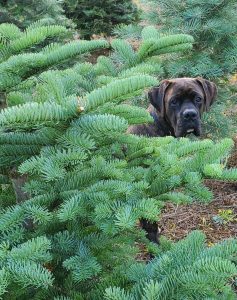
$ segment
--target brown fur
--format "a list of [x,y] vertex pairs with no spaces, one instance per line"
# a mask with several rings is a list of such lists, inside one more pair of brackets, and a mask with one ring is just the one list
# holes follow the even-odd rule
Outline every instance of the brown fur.
[[[128,127],[127,133],[129,133],[142,136],[143,134],[144,136],[146,135],[151,137],[160,136],[159,130],[154,122],[150,124],[146,124],[132,125]],[[156,114],[156,112],[153,106],[150,104],[147,110],[148,112]]]
[[[176,95],[184,95],[191,94],[194,92],[202,96],[202,102],[198,109],[200,117],[204,111],[208,111],[210,107],[214,101],[217,93],[215,84],[207,80],[200,78],[175,78],[177,79],[165,80],[162,81],[159,87],[155,87],[149,91],[148,95],[151,103],[147,110],[154,118],[154,122],[150,124],[145,124],[135,125],[129,126],[127,132],[132,134],[139,135],[143,135],[152,137],[159,136],[161,137],[169,135],[176,136],[183,136],[184,133],[180,132],[176,127],[174,116],[171,112],[169,104],[170,99]],[[200,135],[199,131],[196,135]],[[199,122],[199,128],[200,126],[200,120]],[[190,103],[191,106],[191,100]]]

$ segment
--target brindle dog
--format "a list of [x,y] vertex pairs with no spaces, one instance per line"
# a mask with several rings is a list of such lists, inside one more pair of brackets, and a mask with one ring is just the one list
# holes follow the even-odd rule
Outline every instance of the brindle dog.
[[157,136],[165,136],[169,135],[177,137],[183,137],[190,133],[200,136],[201,132],[201,117],[203,112],[208,110],[213,103],[216,97],[217,91],[216,85],[214,83],[202,78],[175,78],[177,79],[163,80],[159,86],[154,88],[149,91],[148,95],[151,105],[147,108],[154,120],[154,123],[150,124],[135,125],[128,128],[128,132],[138,135]]
[[[217,91],[216,85],[214,83],[202,78],[175,78],[177,79],[165,80],[161,82],[160,86],[153,88],[148,94],[151,105],[147,108],[155,121],[151,124],[146,124],[130,126],[127,132],[138,135],[145,135],[153,137],[158,136],[162,137],[169,135],[176,137],[183,137],[191,133],[192,133],[199,137],[201,133],[201,116],[203,112],[208,111],[210,107],[213,103],[216,97]],[[141,218],[140,223],[141,227],[146,231],[146,235],[149,240],[159,244],[160,230],[155,222],[153,223]]]

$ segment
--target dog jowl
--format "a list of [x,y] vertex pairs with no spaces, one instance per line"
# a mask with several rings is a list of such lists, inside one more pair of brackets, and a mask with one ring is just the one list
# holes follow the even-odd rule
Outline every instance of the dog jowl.
[[217,93],[216,85],[210,81],[200,78],[178,78],[176,79],[166,80],[162,81],[159,87],[155,87],[150,91],[148,95],[151,103],[155,109],[157,114],[158,120],[160,119],[165,126],[170,130],[171,134],[177,137],[185,136],[190,133],[194,133],[198,137],[201,133],[201,116],[203,112],[208,110],[214,101]]

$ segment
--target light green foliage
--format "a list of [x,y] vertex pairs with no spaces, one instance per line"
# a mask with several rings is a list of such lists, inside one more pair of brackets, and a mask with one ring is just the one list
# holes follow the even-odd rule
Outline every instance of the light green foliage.
[[[168,200],[178,203],[185,203],[197,200],[207,202],[211,200],[213,194],[203,186],[202,181],[211,166],[216,166],[224,161],[234,143],[228,139],[215,143],[209,140],[192,142],[186,138],[178,140],[171,137],[161,138],[151,138],[134,136],[126,134],[127,124],[137,116],[137,109],[131,109],[125,116],[119,115],[120,109],[124,107],[128,110],[128,105],[116,104],[118,99],[127,99],[137,92],[137,83],[133,76],[126,80],[118,79],[103,87],[104,95],[99,88],[84,95],[85,111],[70,115],[68,120],[66,111],[62,113],[62,118],[58,119],[48,110],[52,123],[48,124],[47,114],[42,114],[43,118],[38,125],[40,129],[36,129],[34,138],[27,130],[32,130],[30,123],[31,113],[35,120],[35,127],[37,128],[37,116],[41,106],[54,105],[66,107],[70,102],[58,104],[47,99],[42,102],[32,104],[30,114],[26,108],[29,103],[5,109],[0,115],[8,120],[5,126],[13,131],[7,136],[6,132],[1,139],[11,141],[11,137],[17,141],[22,137],[30,145],[39,139],[40,154],[25,160],[19,167],[19,172],[26,173],[31,177],[25,188],[31,194],[31,198],[22,204],[2,210],[0,229],[3,234],[3,241],[9,241],[13,244],[18,244],[19,236],[15,232],[20,230],[22,240],[27,238],[27,230],[21,225],[26,218],[33,219],[36,232],[51,234],[53,241],[53,255],[58,255],[57,266],[61,272],[69,271],[69,278],[79,285],[78,289],[89,297],[101,297],[103,291],[101,284],[106,288],[113,282],[120,284],[127,279],[123,271],[134,263],[133,257],[138,250],[133,243],[138,239],[145,241],[136,225],[139,218],[146,218],[153,221],[157,219],[164,202]],[[154,78],[147,75],[141,75],[140,79],[143,85],[152,86]],[[40,269],[36,269],[35,273],[39,278],[35,285],[44,285],[47,277],[41,277]],[[60,235],[60,243],[58,239],[58,227],[69,231],[65,237]],[[95,275],[101,279],[90,292],[90,286]],[[19,120],[16,127],[8,116],[16,116],[19,110]],[[58,284],[65,284],[63,288],[70,295],[67,285],[58,278]],[[113,272],[108,275],[107,264],[114,266]],[[110,98],[114,104],[113,109],[106,103]],[[44,139],[53,144],[44,148]],[[92,110],[87,108],[91,103],[95,103]],[[29,121],[24,119],[24,107]],[[25,270],[26,265],[22,265],[20,270]],[[226,170],[223,165],[223,172],[234,172]],[[116,91],[115,98],[106,95],[112,95]],[[76,105],[70,111],[75,113]],[[26,280],[23,274],[21,283]],[[37,85],[38,91],[44,90]],[[66,237],[69,242],[62,242]],[[147,292],[151,293],[150,284]],[[130,84],[127,91],[127,80]],[[48,82],[42,82],[42,87]],[[113,245],[119,245],[116,250]],[[10,269],[15,275],[15,269]],[[150,80],[146,84],[146,77]],[[52,140],[48,139],[52,133]],[[30,276],[32,281],[37,280]],[[15,128],[22,131],[18,133]],[[52,94],[48,93],[50,99]]]
[[150,75],[138,75],[136,76],[132,76],[128,78],[124,79],[117,80],[116,82],[112,82],[105,86],[99,89],[93,91],[87,95],[87,100],[85,104],[86,110],[90,110],[95,109],[100,105],[102,105],[108,102],[119,102],[123,101],[126,97],[131,96],[128,94],[135,95],[141,92],[146,86],[150,86],[155,85],[158,81],[153,77],[148,76]]
[[43,266],[44,263],[49,262],[52,258],[49,252],[51,247],[50,242],[46,237],[41,236],[34,239],[34,238],[24,243],[20,244],[16,247],[10,247],[9,243],[1,241],[0,249],[1,277],[0,285],[1,287],[1,295],[5,292],[6,287],[11,283],[17,282],[26,287],[27,286],[43,287],[47,289],[50,286],[52,286],[53,282],[52,274]]
[[191,43],[195,42],[194,41],[192,37],[187,35],[181,34],[177,35],[173,35],[165,37],[161,37],[158,39],[153,38],[145,39],[145,41],[140,48],[138,54],[138,59],[140,60],[144,60],[148,55],[155,54],[157,55],[166,53],[182,51],[192,48]]
[[[105,295],[105,299],[124,299],[128,300],[143,299],[160,299],[164,300],[177,299],[235,299],[235,295],[230,286],[227,282],[229,278],[235,275],[237,270],[235,265],[231,262],[232,256],[237,252],[237,243],[234,239],[227,240],[208,249],[205,244],[205,235],[198,231],[193,231],[183,240],[173,245],[170,250],[159,256],[138,271],[139,265],[129,271],[129,277],[135,282],[129,293],[123,289],[114,287],[106,289]],[[142,272],[142,277],[139,276]]]
[[114,35],[124,39],[131,38],[137,39],[140,38],[142,29],[142,26],[135,24],[123,25],[125,24],[120,24],[115,26],[114,25],[113,32]]
[[5,90],[13,87],[22,82],[25,78],[29,77],[35,73],[39,69],[43,70],[55,64],[60,63],[79,54],[82,54],[99,48],[109,46],[105,41],[74,41],[62,46],[56,45],[53,47],[52,45],[38,53],[20,54],[19,55],[10,57],[9,59],[1,63],[0,67],[2,71],[0,78],[0,89],[4,91]]
[[[50,25],[52,26],[42,26],[34,28],[30,27],[23,32],[20,31],[18,27],[11,24],[1,24],[0,28],[1,36],[1,62],[5,60],[11,56],[11,55],[15,55],[33,46],[41,43],[48,38],[53,37],[64,34],[67,32],[66,28],[62,26]],[[11,30],[11,35],[7,34]]]
[[232,0],[221,1],[177,0],[166,1],[164,0],[158,1],[149,0],[148,6],[150,2],[150,9],[145,17],[150,23],[158,25],[161,32],[183,33],[192,35],[195,40],[194,50],[189,54],[181,57],[180,59],[175,58],[167,60],[167,71],[172,77],[185,76],[189,75],[193,77],[200,76],[211,78],[220,77],[225,74],[235,71],[237,66],[236,56],[237,52],[236,39],[236,26],[237,22],[236,11],[236,1]]
[[0,126],[4,126],[5,128],[12,129],[19,127],[23,128],[22,127],[23,123],[26,128],[35,127],[39,127],[43,125],[51,125],[53,121],[54,124],[59,122],[63,120],[66,120],[76,114],[78,103],[76,99],[66,102],[64,106],[56,103],[45,102],[41,104],[34,102],[27,103],[20,106],[14,106],[4,110],[1,112]]
[[126,104],[122,104],[114,106],[113,106],[109,103],[106,104],[108,105],[104,105],[97,110],[100,113],[107,112],[110,114],[116,115],[121,117],[127,120],[129,124],[137,124],[153,122],[153,119],[148,112],[143,109],[139,107],[132,107],[133,113],[131,119],[131,106]]
[[[20,31],[18,27],[12,24],[3,24],[0,25],[0,66],[1,70],[0,81],[0,92],[7,91],[19,84],[26,79],[34,74],[38,74],[51,66],[64,62],[66,60],[74,57],[77,55],[85,53],[99,48],[108,47],[108,43],[104,40],[92,41],[73,41],[66,44],[61,44],[52,43],[45,47],[40,51],[36,52],[35,47],[39,44],[45,41],[50,37],[59,37],[66,34],[67,32],[66,28],[62,26],[54,25],[43,26],[39,24],[35,26],[30,26],[24,31]],[[28,54],[21,53],[28,50]]]
[[231,209],[219,209],[217,215],[215,215],[212,217],[213,221],[219,225],[225,225],[231,222],[235,222],[237,220],[233,210]]

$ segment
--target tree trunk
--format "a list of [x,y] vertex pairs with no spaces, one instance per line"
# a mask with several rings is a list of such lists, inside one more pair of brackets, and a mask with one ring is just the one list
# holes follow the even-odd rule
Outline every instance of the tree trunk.
[[6,93],[4,92],[0,92],[0,110],[6,108],[7,107],[6,98]]
[[[24,192],[23,188],[26,182],[27,182],[28,176],[26,175],[22,175],[18,173],[16,167],[14,167],[9,173],[9,177],[12,183],[16,198],[16,203],[19,204],[23,203],[25,201],[30,198],[30,195],[28,193]],[[23,226],[27,229],[31,229],[34,227],[33,220],[28,218],[27,217],[24,221]]]
[[19,204],[23,202],[29,198],[29,197],[28,193],[24,192],[23,189],[28,177],[27,175],[22,175],[17,172],[16,167],[15,167],[10,171],[9,176],[13,186],[14,192],[15,190],[16,202]]

